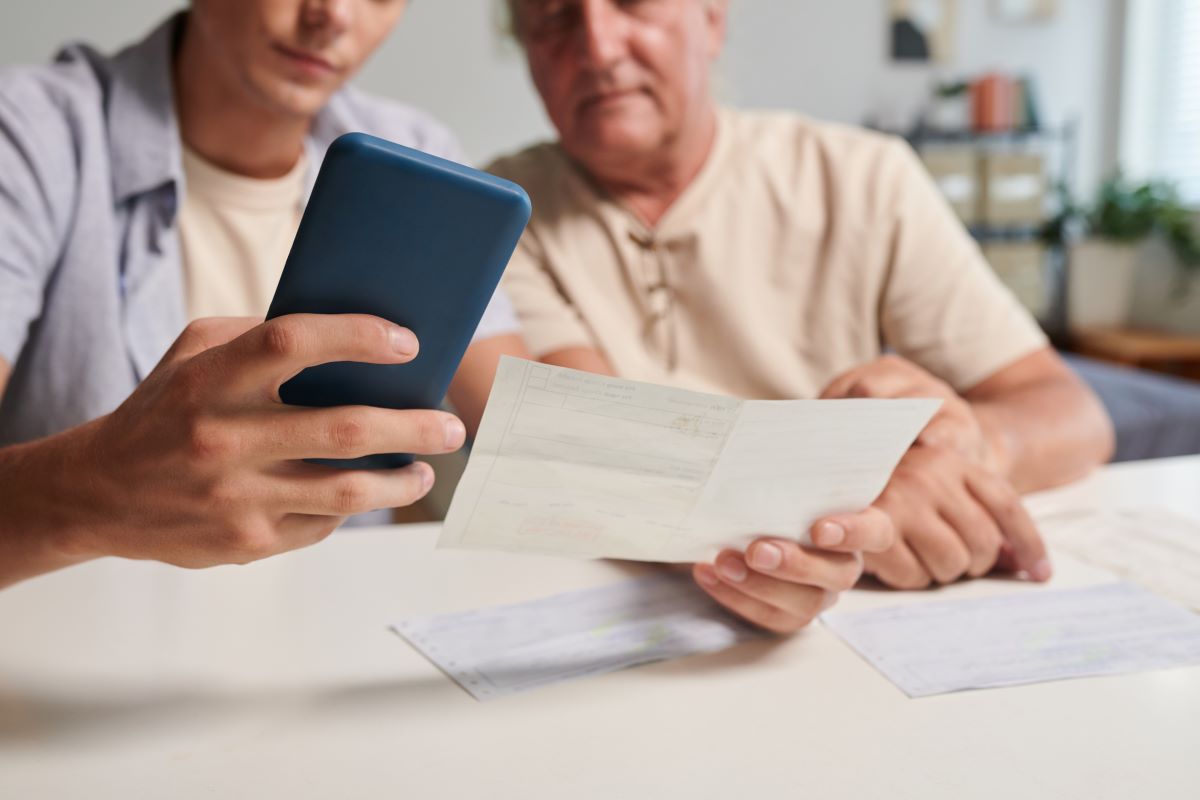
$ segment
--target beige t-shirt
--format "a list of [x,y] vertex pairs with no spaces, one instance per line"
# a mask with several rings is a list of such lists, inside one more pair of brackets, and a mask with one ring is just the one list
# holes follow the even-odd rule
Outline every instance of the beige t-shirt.
[[494,163],[488,170],[524,185],[533,202],[533,217],[502,283],[520,316],[525,341],[538,356],[571,346],[598,347],[620,376],[751,398],[815,397],[837,374],[877,357],[887,345],[963,391],[1047,342],[1036,323],[996,277],[907,144],[896,138],[783,113],[721,110],[714,148],[699,175],[653,229],[647,228],[634,213],[597,188],[555,144],[539,145]]
[[212,316],[265,316],[299,224],[303,208],[307,161],[303,156],[288,174],[274,179],[249,178],[220,169],[185,147],[182,157],[186,189],[178,218],[188,319]]

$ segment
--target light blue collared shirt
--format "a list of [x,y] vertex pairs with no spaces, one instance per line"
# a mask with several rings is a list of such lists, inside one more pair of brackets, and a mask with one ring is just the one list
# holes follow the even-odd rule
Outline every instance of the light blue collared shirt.
[[[0,355],[14,367],[0,406],[0,445],[43,437],[112,411],[154,367],[186,324],[184,288],[176,219],[183,191],[180,136],[174,109],[171,69],[174,46],[185,19],[182,13],[164,22],[144,40],[109,58],[84,45],[67,46],[49,66],[18,67],[0,73]],[[309,189],[328,145],[343,132],[362,131],[456,161],[463,161],[462,150],[450,132],[422,111],[345,88],[333,97],[316,118],[306,144],[310,163]],[[498,293],[489,307],[475,338],[517,331],[517,322],[508,301]]]

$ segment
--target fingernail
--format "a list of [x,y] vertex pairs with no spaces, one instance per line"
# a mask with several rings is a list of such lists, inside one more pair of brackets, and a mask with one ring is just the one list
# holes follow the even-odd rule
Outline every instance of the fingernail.
[[775,570],[781,565],[783,558],[782,550],[776,544],[766,543],[755,546],[750,555],[750,566],[756,569],[765,570]]
[[845,528],[836,522],[826,521],[819,524],[816,528],[813,534],[814,544],[821,547],[832,547],[840,544],[845,540],[846,534]]
[[463,424],[457,417],[449,416],[445,422],[445,447],[456,450],[462,446],[465,440],[466,432]]
[[1044,582],[1050,579],[1053,573],[1052,567],[1048,559],[1042,559],[1033,566],[1029,571],[1030,576],[1036,581],[1040,582]]
[[389,330],[389,335],[390,343],[395,352],[401,355],[409,356],[417,353],[419,346],[416,336],[408,329],[397,326],[392,326]]
[[422,470],[422,484],[423,490],[427,493],[433,486],[435,478],[434,470],[426,464]]
[[744,582],[747,576],[747,571],[745,565],[740,559],[732,558],[727,558],[718,563],[717,569],[724,578],[732,582],[739,583]]
[[719,581],[716,575],[709,569],[700,569],[696,571],[696,579],[703,585],[709,587],[714,587],[718,585]]

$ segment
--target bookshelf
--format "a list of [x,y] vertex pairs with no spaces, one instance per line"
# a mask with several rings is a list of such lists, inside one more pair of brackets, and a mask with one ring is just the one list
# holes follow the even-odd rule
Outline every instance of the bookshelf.
[[1044,227],[1060,212],[1057,186],[1074,190],[1077,143],[1077,122],[1072,120],[1060,126],[998,131],[942,130],[922,125],[903,135],[923,159],[929,171],[998,274],[1053,336],[1065,328],[1066,255],[1061,246],[1043,240]]

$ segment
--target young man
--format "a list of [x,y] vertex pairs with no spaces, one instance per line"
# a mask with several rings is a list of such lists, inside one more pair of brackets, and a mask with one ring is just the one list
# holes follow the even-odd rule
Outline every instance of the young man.
[[[985,574],[999,565],[1044,581],[1052,573],[1042,543],[1016,492],[1073,480],[1109,457],[1112,431],[1102,407],[1048,346],[1037,326],[996,279],[905,143],[881,135],[786,115],[719,110],[711,93],[710,70],[724,43],[725,0],[509,0],[516,32],[559,141],[530,148],[489,168],[524,185],[534,201],[534,218],[504,278],[531,351],[548,363],[757,398],[936,396],[945,403],[871,509],[816,524],[813,539],[822,548],[866,550],[866,569],[894,587],[915,588]],[[835,591],[846,584],[829,576],[830,555],[782,541],[763,541],[695,568],[696,580],[724,605],[775,628],[803,626],[821,605],[820,589]]]
[[[306,365],[339,360],[397,364],[413,358],[419,346],[411,332],[373,317],[295,315],[260,324],[325,149],[338,134],[359,129],[458,161],[463,157],[450,133],[421,112],[355,92],[344,85],[388,34],[405,10],[405,0],[198,0],[139,43],[109,58],[81,46],[68,47],[51,66],[10,69],[0,79],[0,585],[102,555],[157,559],[185,566],[247,561],[321,540],[349,514],[409,504],[428,491],[434,476],[426,464],[389,472],[333,470],[300,459],[395,451],[431,454],[455,450],[465,441],[464,423],[446,413],[365,408],[299,409],[281,405],[276,388]],[[450,399],[472,427],[482,411],[497,352],[522,352],[511,308],[497,295],[455,380]]]

